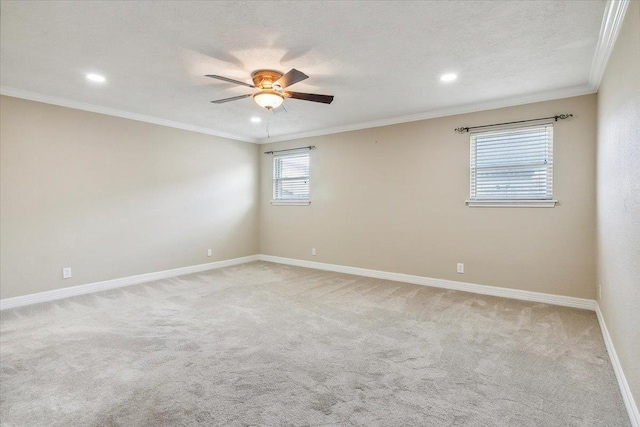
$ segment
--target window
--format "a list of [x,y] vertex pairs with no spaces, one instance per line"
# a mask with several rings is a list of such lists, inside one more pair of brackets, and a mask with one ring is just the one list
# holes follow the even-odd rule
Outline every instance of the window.
[[309,172],[310,168],[309,159],[309,151],[283,154],[274,154],[273,165],[273,199],[272,204],[308,205],[310,200],[309,181]]
[[553,207],[557,201],[552,200],[553,190],[553,125],[549,123],[541,125],[480,132],[471,135],[470,164],[470,195],[469,206],[518,206]]

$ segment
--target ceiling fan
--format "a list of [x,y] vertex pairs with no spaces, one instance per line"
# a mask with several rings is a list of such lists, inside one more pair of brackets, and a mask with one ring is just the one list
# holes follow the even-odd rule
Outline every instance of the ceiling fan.
[[231,83],[259,89],[259,92],[211,101],[213,103],[220,104],[249,97],[253,97],[254,101],[261,107],[271,110],[279,107],[283,102],[285,98],[289,98],[322,103],[329,104],[333,101],[334,96],[287,91],[285,89],[292,85],[310,77],[296,69],[292,69],[284,75],[280,72],[272,70],[260,70],[254,71],[251,75],[254,84],[251,84],[221,76],[215,75],[206,75],[206,77],[213,78]]

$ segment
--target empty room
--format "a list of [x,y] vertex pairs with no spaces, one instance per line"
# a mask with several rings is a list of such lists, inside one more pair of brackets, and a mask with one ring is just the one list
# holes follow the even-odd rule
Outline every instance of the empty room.
[[640,426],[640,0],[445,1],[0,1],[0,426],[625,426]]

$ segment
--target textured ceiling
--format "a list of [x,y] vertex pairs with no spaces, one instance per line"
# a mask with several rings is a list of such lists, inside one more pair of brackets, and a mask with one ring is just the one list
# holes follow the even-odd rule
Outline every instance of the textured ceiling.
[[[273,138],[452,108],[588,86],[589,75],[605,7],[605,1],[498,1],[368,2],[194,2],[2,1],[1,6],[1,86],[188,124],[248,139],[265,140],[267,120],[255,125],[248,119],[267,114],[249,98],[218,106],[208,101],[249,93],[252,89],[206,78],[204,74],[218,74],[249,82],[252,70],[267,68],[285,72],[294,67],[311,76],[290,89],[297,91],[336,95],[331,106],[290,99],[284,101],[288,113],[271,117],[269,129]],[[102,85],[89,82],[83,76],[89,72],[104,74],[108,81]],[[445,72],[457,72],[459,80],[445,85],[438,77]]]

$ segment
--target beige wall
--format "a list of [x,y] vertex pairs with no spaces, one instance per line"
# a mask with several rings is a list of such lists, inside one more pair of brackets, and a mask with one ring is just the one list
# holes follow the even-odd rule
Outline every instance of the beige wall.
[[[0,298],[6,298],[70,286],[250,255],[258,253],[258,146],[250,144],[119,118],[2,96],[0,105],[2,116],[0,124],[1,219]],[[73,277],[64,281],[61,277],[62,267],[72,267]],[[207,248],[213,249],[213,257],[207,257]]]
[[[272,157],[262,154],[261,179],[261,253],[271,255],[540,292],[595,299],[595,165],[596,95],[590,95],[528,105],[264,145],[262,151],[310,145],[318,146],[311,154],[311,206],[271,206],[272,182]],[[554,208],[470,208],[464,204],[469,195],[469,136],[454,133],[454,128],[549,116],[560,113],[574,113],[574,120],[559,122],[555,128],[554,195],[561,203]],[[456,274],[456,262],[465,263],[466,274]],[[311,247],[317,248],[317,256],[311,256]]]
[[[64,287],[248,255],[258,253],[258,168],[262,168],[260,251],[265,254],[585,298],[595,298],[594,248],[595,244],[595,95],[259,146],[139,122],[2,96],[1,147],[1,298],[5,298]],[[468,135],[455,134],[452,128],[557,114],[571,111],[576,118],[555,126],[555,195],[561,203],[554,209],[511,208],[468,208],[463,202],[468,196]],[[310,144],[319,146],[312,153],[312,203],[309,207],[271,206],[271,159],[262,151]],[[61,280],[61,268],[73,267],[74,278]],[[455,262],[465,262],[465,275],[455,274]],[[206,257],[206,248],[213,248],[214,257]],[[314,246],[319,254],[313,258],[309,252]]]
[[640,405],[640,232],[640,2],[631,1],[629,5],[623,26],[608,64],[598,96],[599,127],[597,147],[598,151],[597,174],[598,283],[601,287],[600,306],[626,377],[636,401]]

